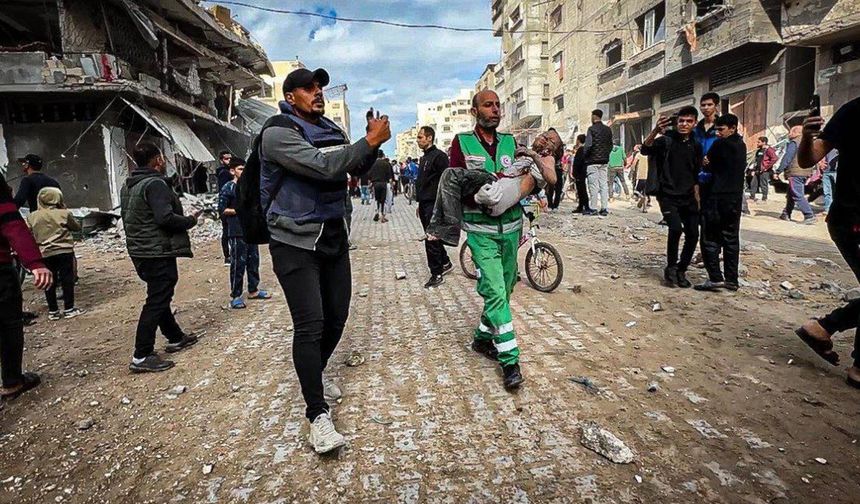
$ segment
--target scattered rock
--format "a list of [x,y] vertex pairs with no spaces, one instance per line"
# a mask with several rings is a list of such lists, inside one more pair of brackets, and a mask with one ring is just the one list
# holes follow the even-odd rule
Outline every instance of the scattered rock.
[[167,395],[168,399],[176,399],[180,395],[187,391],[187,386],[183,385],[177,385],[168,390]]
[[584,376],[575,376],[568,379],[571,380],[570,381],[584,386],[587,392],[594,395],[598,394],[600,390],[598,386],[589,378]]
[[794,286],[791,282],[787,281],[782,281],[784,282],[780,283],[780,287],[785,290],[790,291],[795,288],[794,287]]
[[618,279],[622,276],[621,275],[614,273],[610,275],[610,278],[614,280]]
[[825,465],[827,464],[827,460],[823,458],[819,457],[813,459],[820,464]]
[[92,401],[88,404],[92,407],[94,407],[99,405],[99,402],[94,400],[95,401]]
[[648,384],[648,389],[647,387],[648,392],[655,392],[659,390],[659,384],[656,382],[652,382]]
[[76,428],[81,431],[85,431],[91,428],[95,423],[95,421],[91,418],[87,418],[85,419],[80,421],[76,423]]
[[694,392],[690,390],[686,389],[682,391],[684,397],[688,398],[688,401],[694,404],[700,404],[708,401],[707,399],[698,395]]
[[406,272],[402,271],[399,271],[395,272],[395,278],[398,280],[403,280],[407,278]]
[[88,370],[84,369],[83,369],[76,372],[76,376],[81,377],[85,377],[89,374]]
[[213,470],[214,465],[212,464],[204,464],[202,468],[202,473],[205,475],[211,474]]
[[126,405],[130,404],[133,401],[127,397],[122,397],[121,401],[120,399],[121,404]]
[[627,323],[626,322],[625,327],[630,328],[636,325],[638,323],[635,321],[631,321]]
[[670,374],[674,374],[676,371],[676,369],[674,367],[670,366],[662,366],[661,369],[666,373]]
[[583,446],[605,457],[615,463],[624,464],[633,462],[635,453],[613,434],[592,421],[583,423],[580,442]]
[[353,351],[345,361],[345,365],[352,367],[357,367],[365,362],[365,358],[357,351]]
[[771,444],[762,440],[758,437],[752,432],[748,430],[744,429],[736,429],[736,431],[747,444],[751,449],[759,449],[768,448],[772,446]]
[[773,268],[777,265],[776,264],[773,260],[767,259],[766,259],[762,261],[763,265],[768,268]]
[[797,300],[801,300],[805,299],[805,295],[801,292],[795,289],[796,290],[791,290],[789,293],[789,298]]
[[738,478],[731,473],[727,471],[722,469],[717,462],[711,462],[703,465],[713,472],[720,482],[721,486],[731,486],[735,484],[743,484],[743,481]]
[[242,386],[239,384],[232,384],[231,387],[231,391],[234,393],[238,392],[241,390]]
[[582,288],[581,285],[572,285],[567,288],[574,294],[579,294],[582,292]]
[[652,310],[652,312],[659,312],[664,311],[664,309],[661,303],[657,302],[653,303],[651,308]]
[[707,439],[723,439],[727,438],[727,436],[711,426],[707,421],[703,420],[686,420],[686,422],[699,432],[701,435]]
[[643,480],[642,476],[641,476],[637,474],[637,475],[634,476],[635,481],[639,484],[640,484],[644,481]]
[[843,295],[843,300],[848,302],[860,299],[860,287],[856,288],[853,288],[847,291]]

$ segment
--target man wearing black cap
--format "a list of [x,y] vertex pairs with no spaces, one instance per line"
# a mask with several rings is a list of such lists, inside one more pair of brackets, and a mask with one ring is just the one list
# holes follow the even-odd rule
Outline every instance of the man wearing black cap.
[[325,453],[343,446],[346,440],[334,427],[328,400],[336,401],[342,393],[334,383],[323,379],[323,372],[342,335],[348,317],[351,294],[351,272],[345,202],[348,175],[360,176],[370,168],[377,156],[377,149],[392,136],[387,116],[375,117],[368,112],[367,136],[350,145],[348,137],[335,123],[324,116],[325,104],[323,89],[330,81],[326,70],[297,69],[288,75],[283,86],[285,101],[280,102],[281,113],[266,121],[260,134],[261,189],[260,204],[266,209],[273,268],[285,294],[294,326],[292,354],[310,424],[309,440],[316,452]]
[[40,172],[43,166],[42,158],[34,154],[28,154],[22,158],[18,158],[18,162],[21,163],[24,176],[19,184],[17,192],[14,198],[15,203],[20,209],[26,204],[30,211],[33,212],[37,210],[37,197],[40,190],[46,187],[60,188],[59,183],[51,177]]

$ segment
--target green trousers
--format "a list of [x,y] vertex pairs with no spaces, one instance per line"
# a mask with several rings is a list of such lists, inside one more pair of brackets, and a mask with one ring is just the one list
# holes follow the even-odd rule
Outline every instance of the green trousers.
[[517,255],[521,233],[521,229],[507,234],[490,234],[468,233],[466,242],[470,249],[478,272],[477,291],[484,301],[484,306],[479,325],[474,334],[475,340],[492,340],[498,352],[498,360],[503,365],[510,365],[518,363],[520,354],[515,335],[510,307],[510,296],[517,280],[518,268]]

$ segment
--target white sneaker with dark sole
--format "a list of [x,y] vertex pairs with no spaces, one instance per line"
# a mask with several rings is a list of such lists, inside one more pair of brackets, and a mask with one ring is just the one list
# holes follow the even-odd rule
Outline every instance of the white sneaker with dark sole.
[[313,447],[316,453],[321,454],[327,453],[338,449],[346,444],[345,437],[336,431],[329,412],[326,412],[319,415],[310,425],[309,441]]

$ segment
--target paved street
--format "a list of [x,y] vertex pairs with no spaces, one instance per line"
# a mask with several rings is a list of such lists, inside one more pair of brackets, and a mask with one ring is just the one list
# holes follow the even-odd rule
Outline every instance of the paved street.
[[[0,445],[0,502],[689,502],[853,502],[858,494],[858,392],[845,386],[841,369],[825,367],[791,335],[794,324],[838,304],[839,288],[821,289],[822,282],[855,287],[847,267],[770,250],[765,241],[748,243],[742,256],[748,286],[737,294],[708,295],[659,287],[664,230],[652,224],[658,217],[619,210],[606,219],[574,217],[565,204],[560,213],[542,217],[541,237],[558,246],[565,259],[565,280],[554,294],[542,294],[523,283],[516,287],[513,303],[526,383],[517,395],[503,391],[498,367],[467,348],[481,306],[472,283],[457,271],[440,287],[427,292],[420,224],[401,198],[390,224],[373,223],[369,206],[355,206],[352,311],[345,337],[330,369],[346,393],[334,416],[349,444],[339,455],[320,458],[307,446],[303,405],[290,359],[291,321],[265,252],[262,282],[276,294],[269,302],[249,302],[246,311],[226,311],[227,276],[214,241],[197,248],[194,260],[182,260],[177,319],[189,328],[208,331],[197,347],[178,355],[176,368],[166,373],[133,377],[127,370],[137,312],[144,294],[127,258],[81,247],[80,303],[89,313],[71,321],[48,322],[41,297],[28,287],[29,308],[40,313],[39,323],[27,329],[25,364],[43,374],[44,386],[4,408]],[[635,452],[634,463],[619,466],[580,445],[580,429],[589,420],[612,432]],[[778,285],[789,278],[805,299],[792,299]],[[850,335],[837,340],[836,349],[847,363],[850,352]],[[593,394],[570,377],[588,377],[599,389]],[[355,368],[342,364],[354,352],[365,362]],[[189,388],[178,396],[168,392],[178,384]],[[406,271],[406,280],[395,280],[396,271]]]

